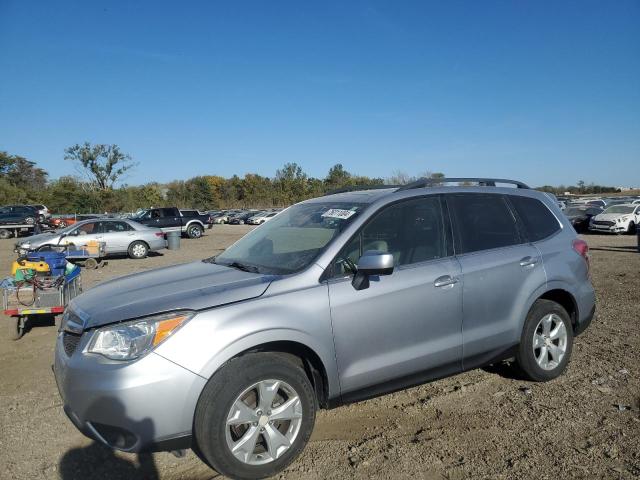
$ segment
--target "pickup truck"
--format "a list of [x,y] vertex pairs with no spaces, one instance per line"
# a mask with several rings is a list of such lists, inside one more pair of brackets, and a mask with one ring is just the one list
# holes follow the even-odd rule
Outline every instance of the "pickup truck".
[[[166,232],[180,231],[182,234],[186,234],[190,238],[198,238],[202,236],[206,225],[210,224],[210,218],[208,214],[200,214],[198,211],[188,210],[186,215],[181,212],[177,207],[167,207],[163,208],[153,208],[140,211],[130,219],[147,226],[159,228]],[[192,212],[196,212],[195,216]]]

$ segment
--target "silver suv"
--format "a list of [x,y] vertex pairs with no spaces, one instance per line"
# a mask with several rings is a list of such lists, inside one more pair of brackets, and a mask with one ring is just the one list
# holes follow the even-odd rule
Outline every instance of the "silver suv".
[[[533,381],[548,381],[562,374],[569,360],[574,337],[586,329],[594,315],[594,291],[589,278],[588,248],[550,197],[518,182],[487,179],[446,179],[436,182],[425,180],[400,187],[343,192],[295,204],[215,257],[198,262],[142,273],[103,283],[73,300],[64,316],[55,352],[55,375],[68,417],[84,434],[108,446],[128,452],[193,449],[201,459],[222,474],[241,479],[263,478],[280,472],[301,453],[311,434],[317,409],[335,407],[515,357],[522,371]],[[479,186],[444,186],[474,182]],[[518,189],[495,185],[512,184]]]

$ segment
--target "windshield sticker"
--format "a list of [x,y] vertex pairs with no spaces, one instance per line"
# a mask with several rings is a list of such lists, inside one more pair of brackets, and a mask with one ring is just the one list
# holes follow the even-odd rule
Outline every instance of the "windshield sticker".
[[352,210],[336,209],[330,209],[321,215],[322,217],[342,219],[347,219],[354,215],[356,212]]

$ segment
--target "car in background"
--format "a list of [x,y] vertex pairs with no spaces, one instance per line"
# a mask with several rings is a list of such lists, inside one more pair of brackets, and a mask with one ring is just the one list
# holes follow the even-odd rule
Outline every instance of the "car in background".
[[50,218],[51,214],[46,206],[41,204],[37,204],[35,205],[29,205],[32,207],[38,212],[39,218],[40,221],[44,221]]
[[569,206],[562,211],[572,224],[575,230],[579,233],[583,233],[588,231],[591,218],[603,212],[602,207],[587,205],[582,205],[578,206]]
[[54,228],[64,228],[71,225],[83,220],[102,218],[104,217],[104,215],[94,214],[59,214],[57,215],[52,215],[47,223]]
[[228,222],[229,215],[229,211],[223,210],[224,211],[210,212],[209,212],[211,216],[213,225],[214,224],[224,224]]
[[192,216],[192,210],[185,210],[188,214],[188,216],[183,215],[181,211],[176,207],[165,207],[161,208],[153,208],[142,210],[136,213],[132,220],[151,227],[160,228],[164,233],[173,232],[180,232],[187,235],[190,238],[199,238],[204,234],[205,225],[209,223],[209,214],[201,214],[195,210],[196,215]]
[[167,242],[164,234],[160,229],[145,226],[134,221],[123,219],[113,219],[102,218],[79,221],[74,225],[53,232],[40,234],[22,239],[15,244],[15,251],[21,255],[28,251],[37,249],[45,245],[65,245],[86,246],[90,241],[104,242],[106,255],[126,254],[131,258],[138,259],[145,258],[150,251],[156,251],[166,248]]
[[6,206],[0,207],[0,225],[34,225],[40,217],[39,213],[33,206],[27,205],[10,205]]
[[268,211],[266,212],[260,212],[254,215],[248,219],[246,223],[253,225],[260,225],[270,220],[280,212],[274,211]]
[[636,232],[637,225],[640,223],[640,204],[620,204],[609,207],[602,212],[591,219],[589,226],[590,231],[613,233],[627,233],[631,234]]
[[250,218],[256,214],[256,211],[245,211],[243,212],[235,215],[229,218],[228,223],[234,225],[242,225],[248,222],[249,218]]

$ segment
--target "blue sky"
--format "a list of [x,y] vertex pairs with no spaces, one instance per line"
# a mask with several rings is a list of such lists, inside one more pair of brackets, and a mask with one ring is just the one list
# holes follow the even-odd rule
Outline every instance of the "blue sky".
[[324,177],[331,164],[340,163],[356,174],[387,177],[396,169],[415,175],[426,170],[442,171],[451,176],[494,176],[518,178],[534,185],[585,182],[640,186],[640,1],[390,1],[308,2],[290,1],[184,1],[0,1],[0,149],[35,160],[55,177],[75,172],[71,164],[63,160],[64,148],[78,142],[117,143],[140,164],[126,180],[132,184],[211,174],[230,175],[254,172],[270,176],[285,162],[298,162],[309,175]]

